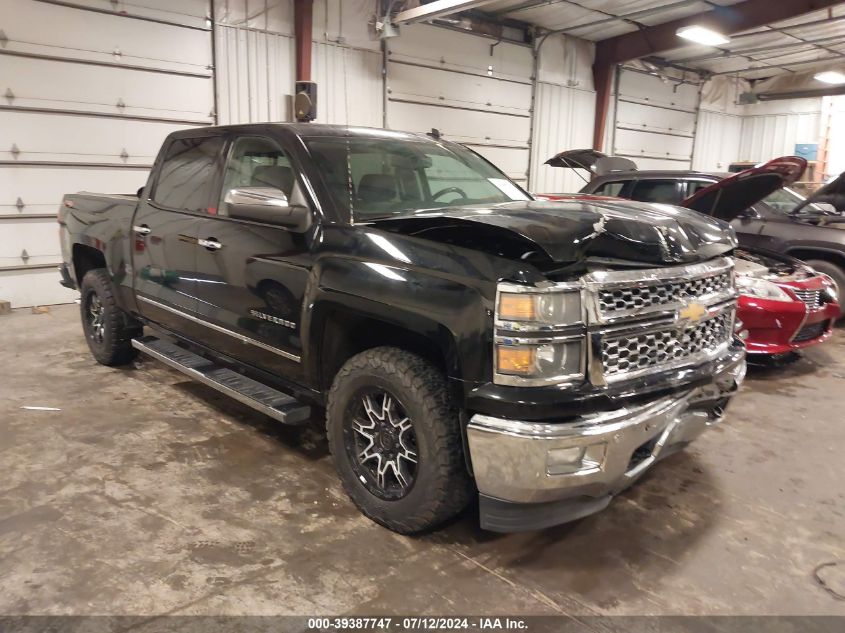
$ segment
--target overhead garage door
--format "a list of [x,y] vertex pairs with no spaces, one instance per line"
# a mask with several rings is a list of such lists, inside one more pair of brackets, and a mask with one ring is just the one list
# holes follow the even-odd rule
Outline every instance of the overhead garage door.
[[4,92],[0,97],[0,299],[10,300],[15,307],[71,301],[75,295],[59,286],[57,268],[61,259],[55,215],[63,193],[83,190],[128,193],[143,185],[162,139],[173,130],[214,122],[211,42],[207,0],[146,0],[139,2],[0,0],[0,87]]
[[387,128],[419,132],[430,132],[432,128],[438,129],[446,139],[466,144],[501,168],[513,179],[524,183],[527,179],[530,127],[532,56],[530,47],[493,40],[429,25],[413,25],[402,28],[401,36],[388,40],[387,87]]
[[699,102],[700,86],[696,83],[680,83],[672,79],[665,80],[642,71],[622,67],[619,76],[617,103],[614,128],[612,132],[612,154],[630,158],[635,161],[640,169],[691,169],[696,118]]

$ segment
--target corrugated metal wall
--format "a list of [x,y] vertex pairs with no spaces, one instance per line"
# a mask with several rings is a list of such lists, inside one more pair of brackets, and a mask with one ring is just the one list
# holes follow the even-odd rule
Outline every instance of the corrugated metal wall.
[[740,115],[701,110],[699,114],[692,168],[699,171],[716,172],[723,172],[727,170],[730,163],[739,159],[740,153],[740,139],[742,127],[742,119]]
[[593,87],[591,67],[593,45],[585,41],[560,35],[551,37],[541,46],[537,88],[535,93],[530,188],[535,193],[567,193],[579,191],[585,183],[581,175],[570,169],[551,167],[544,164],[546,160],[563,150],[591,147],[595,113],[595,92]]
[[78,0],[68,4],[15,0],[0,0],[1,27],[7,39],[0,48],[0,85],[6,93],[0,112],[0,299],[10,300],[15,307],[71,301],[76,295],[60,286],[57,268],[61,260],[55,216],[63,194],[80,190],[131,193],[146,182],[148,170],[165,135],[182,127],[213,123],[213,91],[210,26],[207,22],[208,4],[205,0],[146,0],[142,5],[121,1],[105,3],[93,0]]
[[739,154],[740,160],[762,161],[784,155],[793,154],[797,143],[818,143],[820,135],[821,98],[768,102],[746,107],[743,118]]
[[[216,0],[217,86],[221,124],[269,121],[289,121],[293,119],[292,102],[295,80],[295,56],[292,0]],[[383,121],[381,60],[380,43],[370,38],[367,20],[375,5],[369,0],[316,0],[314,4],[312,66],[312,79],[318,83],[317,122],[350,125],[381,126]]]

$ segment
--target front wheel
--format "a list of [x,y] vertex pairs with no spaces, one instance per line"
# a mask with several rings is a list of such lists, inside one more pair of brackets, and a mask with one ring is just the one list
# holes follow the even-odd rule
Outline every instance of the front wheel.
[[114,366],[129,363],[137,353],[131,346],[131,339],[141,333],[141,325],[135,322],[118,307],[113,293],[111,281],[106,269],[92,269],[85,274],[80,287],[81,295],[80,306],[83,329],[89,349],[96,360],[103,365]]
[[338,373],[331,388],[327,410],[327,435],[334,463],[347,494],[366,516],[394,531],[405,534],[420,532],[436,527],[461,512],[469,501],[472,488],[463,457],[458,413],[450,404],[444,377],[433,365],[418,356],[397,348],[382,347],[365,351],[349,360]]

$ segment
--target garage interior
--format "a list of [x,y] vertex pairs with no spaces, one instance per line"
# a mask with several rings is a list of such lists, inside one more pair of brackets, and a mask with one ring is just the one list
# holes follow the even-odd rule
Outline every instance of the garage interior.
[[[0,0],[0,471],[0,615],[268,615],[477,614],[562,616],[595,631],[583,618],[620,615],[845,616],[845,428],[842,423],[845,340],[841,325],[829,341],[783,363],[753,367],[723,422],[688,449],[662,462],[600,514],[544,531],[504,535],[481,531],[474,507],[441,530],[414,538],[391,533],[358,513],[336,479],[319,414],[304,428],[287,428],[146,357],[122,369],[100,366],[89,356],[79,323],[78,291],[59,286],[61,255],[55,213],[67,192],[133,192],[144,185],[162,141],[170,132],[199,126],[294,121],[296,81],[317,84],[315,122],[439,134],[478,152],[529,192],[579,192],[585,181],[574,171],[544,164],[562,149],[591,148],[636,161],[638,168],[727,172],[731,163],[756,163],[805,151],[810,165],[797,187],[808,193],[845,170],[845,83],[824,83],[818,74],[845,72],[845,3],[825,0],[491,0],[485,1],[259,0]],[[707,24],[730,39],[714,47],[678,39],[679,28]]]

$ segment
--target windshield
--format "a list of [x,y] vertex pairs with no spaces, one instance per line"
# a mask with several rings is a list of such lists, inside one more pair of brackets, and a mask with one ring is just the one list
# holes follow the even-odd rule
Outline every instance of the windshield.
[[319,138],[304,139],[325,184],[334,201],[341,209],[349,211],[353,223],[419,210],[458,205],[491,204],[530,199],[528,195],[494,167],[469,150],[455,145],[412,140],[370,137],[364,138]]
[[[765,197],[761,202],[765,204],[769,207],[779,212],[787,214],[792,212],[797,206],[805,200],[805,198],[793,190],[788,188],[782,188]],[[825,211],[815,204],[810,204],[803,208],[803,212],[812,213],[824,213]]]

